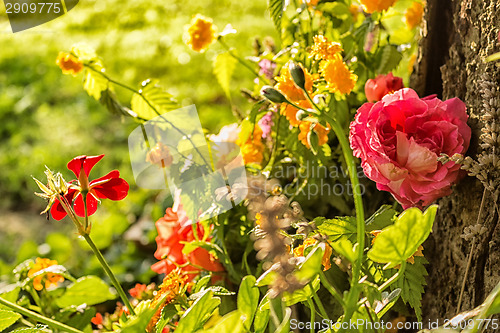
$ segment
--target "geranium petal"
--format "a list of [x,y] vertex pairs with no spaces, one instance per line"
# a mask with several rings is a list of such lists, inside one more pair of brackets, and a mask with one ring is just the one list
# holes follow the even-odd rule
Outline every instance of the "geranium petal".
[[64,218],[67,214],[59,200],[56,199],[51,208],[50,211],[51,216],[56,220],[58,220],[58,221]]
[[121,178],[111,178],[110,180],[94,187],[93,188],[91,184],[91,191],[96,194],[100,198],[107,198],[115,201],[124,199],[128,195],[129,185],[125,180]]
[[84,171],[87,176],[88,177],[91,170],[97,162],[99,162],[104,156],[102,153],[101,155],[95,156],[88,156],[84,155],[78,156],[71,160],[67,165],[67,166],[69,170],[73,171],[77,178],[79,177],[80,172],[83,166]]
[[[85,215],[84,205],[83,200],[83,196],[79,193],[76,198],[74,202],[74,209],[76,214],[81,217],[84,217]],[[87,210],[88,216],[92,215],[96,212],[97,208],[98,202],[94,196],[90,194],[88,195],[87,196]]]

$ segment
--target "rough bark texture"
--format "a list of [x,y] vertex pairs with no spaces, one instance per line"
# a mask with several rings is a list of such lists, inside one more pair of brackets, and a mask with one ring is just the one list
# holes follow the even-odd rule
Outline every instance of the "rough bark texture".
[[[500,43],[498,39],[500,24],[500,0],[428,0],[423,31],[423,37],[420,43],[418,62],[412,78],[412,85],[420,96],[435,94],[444,99],[457,96],[466,103],[470,117],[468,124],[472,127],[472,141],[467,155],[474,158],[481,150],[479,137],[484,124],[480,119],[483,109],[483,97],[477,83],[485,77],[497,86],[500,84],[500,62],[487,64],[484,60],[490,54],[500,51]],[[426,319],[439,320],[449,319],[456,314],[462,281],[466,272],[467,259],[472,241],[463,239],[464,228],[476,224],[483,191],[483,184],[474,177],[466,177],[456,186],[452,195],[439,201],[440,207],[431,238],[424,244],[426,256],[430,262],[428,266],[429,273],[428,284],[423,302],[424,315]],[[476,237],[476,244],[471,263],[461,309],[466,310],[481,304],[488,294],[500,280],[500,227],[498,211],[495,207],[499,201],[487,190],[483,210],[479,221],[487,228],[486,232]],[[499,99],[498,93],[494,98]]]

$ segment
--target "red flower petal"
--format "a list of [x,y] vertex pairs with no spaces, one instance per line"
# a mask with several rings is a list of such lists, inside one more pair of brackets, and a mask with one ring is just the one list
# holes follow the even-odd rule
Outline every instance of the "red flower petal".
[[[76,214],[81,217],[85,217],[85,212],[84,208],[83,197],[79,192],[75,199],[74,205],[74,209]],[[94,196],[88,193],[87,198],[87,210],[88,216],[92,215],[96,212],[97,208],[98,202]]]
[[81,169],[83,168],[85,173],[88,177],[91,170],[97,162],[99,162],[104,156],[102,153],[101,155],[95,156],[88,156],[84,155],[78,156],[71,160],[67,165],[68,169],[72,171],[73,171],[77,178],[79,177]]
[[123,178],[119,178],[119,172],[116,170],[114,170],[102,177],[92,181],[89,186],[92,192],[99,198],[107,198],[115,201],[124,199],[128,195],[129,185]]
[[[62,205],[58,199],[56,199],[52,206],[50,210],[50,213],[54,219],[59,221],[60,220],[64,218],[67,214]],[[72,202],[77,190],[73,189],[69,189],[68,193],[65,196],[66,200],[70,203]]]

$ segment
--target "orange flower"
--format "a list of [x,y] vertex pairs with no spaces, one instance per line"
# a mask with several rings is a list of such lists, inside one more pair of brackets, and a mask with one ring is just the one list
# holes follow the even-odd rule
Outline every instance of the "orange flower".
[[418,2],[413,2],[413,3],[407,10],[405,14],[405,20],[407,25],[409,29],[413,29],[419,25],[421,23],[423,15],[424,7],[422,3]]
[[360,0],[361,4],[363,5],[364,9],[367,13],[372,13],[376,11],[380,12],[381,11],[386,10],[390,7],[393,6],[396,1],[397,0]]
[[[64,277],[58,274],[52,273],[46,273],[46,274],[34,277],[33,280],[33,286],[36,290],[41,291],[44,287],[41,281],[45,281],[45,289],[49,288],[53,286],[57,286],[58,282],[64,282]],[[56,260],[52,260],[45,258],[36,258],[35,264],[33,266],[28,272],[28,277],[32,277],[38,272],[42,270],[51,266],[58,265],[58,263]]]
[[253,135],[249,135],[244,142],[244,137],[241,137],[242,133],[240,131],[240,136],[236,143],[240,148],[241,153],[245,164],[249,164],[254,163],[258,164],[262,162],[263,158],[263,151],[265,147],[261,140],[263,132],[259,125],[255,125]]
[[168,167],[172,164],[173,158],[168,147],[161,142],[158,142],[155,147],[151,148],[151,149],[147,154],[146,158],[146,162],[157,165],[162,168]]
[[[300,122],[299,127],[300,132],[298,136],[299,140],[309,149],[311,148],[308,142],[307,138],[308,134],[311,129],[311,123],[307,121],[304,121]],[[328,133],[330,129],[331,128],[326,128],[320,124],[318,123],[314,125],[313,129],[316,133],[318,136],[318,145],[321,146],[326,143],[327,143],[328,139]]]
[[341,57],[338,54],[332,58],[328,60],[322,61],[320,65],[320,72],[324,77],[327,82],[327,87],[331,93],[338,92],[342,94],[347,94],[351,92],[357,80],[357,76],[351,71],[349,69],[343,61]]
[[178,268],[172,271],[164,278],[163,282],[160,286],[152,302],[152,307],[157,306],[159,301],[164,297],[163,304],[158,310],[152,318],[149,323],[146,329],[147,332],[154,332],[157,323],[161,316],[161,313],[165,305],[171,303],[175,298],[184,293],[184,288],[188,279],[188,276]]
[[[308,239],[304,240],[303,244],[295,248],[293,252],[294,256],[298,257],[299,256],[304,256],[304,252],[305,248],[306,248],[317,243],[316,239],[310,238],[306,238]],[[325,245],[325,251],[322,258],[322,264],[324,267],[323,271],[326,271],[331,268],[331,261],[330,259],[332,255],[332,248],[326,242]]]
[[314,43],[311,48],[309,57],[318,60],[325,59],[330,59],[339,53],[343,51],[343,50],[340,44],[335,42],[329,42],[325,36],[321,35],[317,35],[313,37]]
[[76,57],[69,53],[64,52],[60,52],[57,57],[56,62],[56,63],[61,69],[63,74],[70,74],[74,76],[83,70],[83,62],[82,62]]
[[317,6],[319,2],[319,0],[303,0],[303,3],[309,6]]
[[360,6],[353,4],[352,3],[349,7],[349,11],[351,14],[354,21],[356,21],[358,17],[358,16],[362,11],[360,7]]
[[103,322],[103,317],[101,313],[96,313],[95,318],[94,316],[91,320],[91,324],[92,323],[97,326],[102,324]]
[[[292,63],[290,62],[283,66],[280,72],[280,76],[274,78],[277,82],[275,88],[285,95],[289,101],[296,102],[302,100],[306,100],[307,98],[303,90],[296,86],[292,78],[289,69],[289,65]],[[312,93],[313,80],[313,76],[304,67],[305,83],[305,87],[308,92]]]
[[192,49],[197,52],[201,52],[208,48],[213,42],[216,38],[216,28],[213,23],[212,19],[205,17],[198,13],[192,20],[190,25],[187,29],[185,35],[186,42],[188,46]]

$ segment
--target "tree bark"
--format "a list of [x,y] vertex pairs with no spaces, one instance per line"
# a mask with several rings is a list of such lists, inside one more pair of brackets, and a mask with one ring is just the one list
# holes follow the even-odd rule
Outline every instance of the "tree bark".
[[[499,32],[500,18],[500,0],[428,0],[423,26],[416,67],[411,79],[412,87],[422,96],[435,94],[444,99],[458,97],[466,103],[469,116],[468,124],[472,129],[472,139],[467,155],[475,159],[483,151],[481,134],[487,122],[482,118],[485,111],[484,101],[491,99],[481,87],[481,82],[487,81],[497,88],[490,106],[499,107],[500,62],[492,63],[485,63],[486,57],[500,50]],[[488,294],[500,280],[500,228],[498,208],[498,194],[486,189],[483,208],[479,220],[478,215],[484,188],[483,183],[475,177],[467,176],[456,185],[452,195],[440,200],[438,213],[431,236],[424,245],[424,252],[430,263],[427,267],[429,273],[425,295],[423,300],[424,324],[429,320],[439,320],[441,325],[444,319],[450,319],[456,314],[462,282],[465,276],[468,257],[473,241],[475,249],[472,253],[470,269],[466,277],[466,283],[461,307],[462,311],[471,309],[482,303]],[[484,229],[468,239],[463,238],[465,228],[478,224]],[[500,127],[499,119],[494,120],[497,131]],[[497,169],[492,175],[499,174]]]

